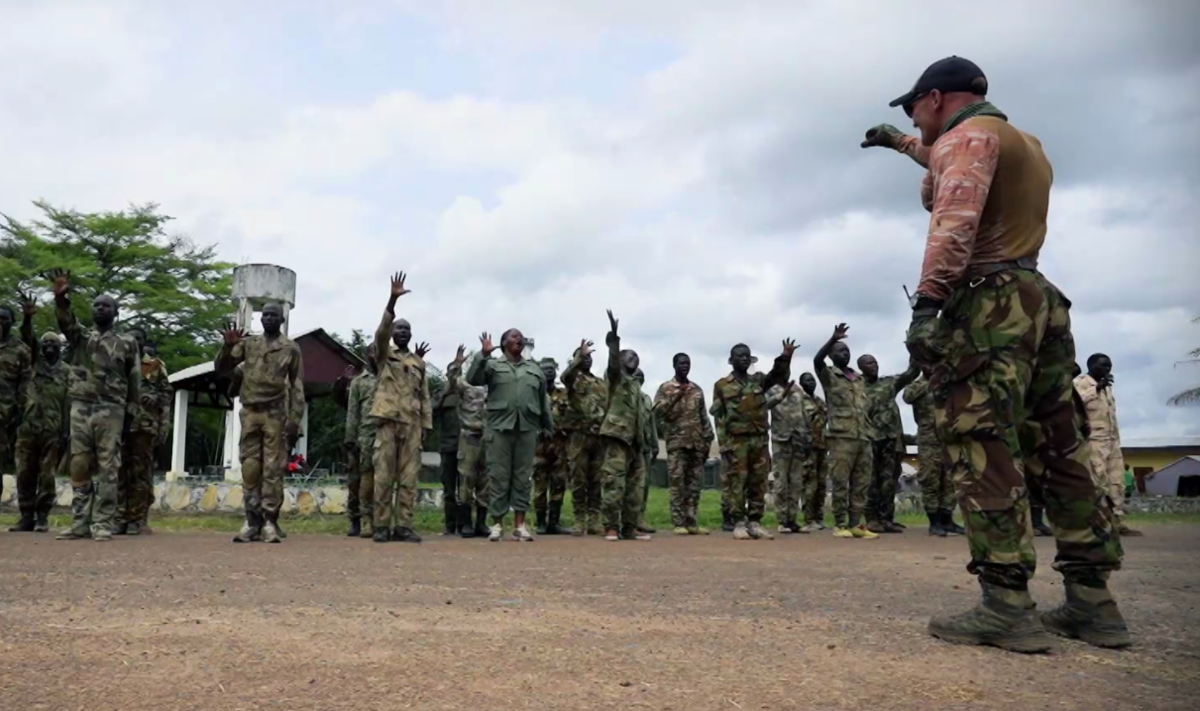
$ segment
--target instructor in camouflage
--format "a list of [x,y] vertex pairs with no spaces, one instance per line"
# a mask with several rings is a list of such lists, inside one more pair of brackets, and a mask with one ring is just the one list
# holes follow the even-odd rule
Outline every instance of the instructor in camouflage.
[[661,384],[654,398],[653,412],[666,444],[671,517],[675,535],[705,535],[709,532],[699,526],[697,514],[703,482],[704,468],[715,436],[702,389],[688,379],[691,362],[687,353],[677,353],[673,358],[675,377]]
[[904,527],[895,521],[895,498],[901,471],[901,458],[905,451],[903,440],[903,427],[896,398],[921,372],[912,362],[903,374],[879,377],[879,366],[875,357],[864,353],[857,362],[864,379],[868,404],[868,430],[871,436],[873,473],[867,499],[867,529],[875,533],[902,533]]
[[[890,146],[928,168],[921,193],[931,215],[924,259],[906,342],[914,359],[930,370],[936,416],[964,512],[971,559],[967,569],[978,576],[984,596],[980,605],[962,614],[933,618],[928,629],[936,637],[959,644],[987,644],[1022,652],[1045,651],[1053,646],[1047,630],[1106,648],[1130,645],[1128,629],[1106,584],[1110,573],[1121,566],[1122,550],[1108,495],[1097,490],[1089,468],[1090,452],[1072,385],[1075,350],[1070,324],[1070,301],[1038,271],[1037,258],[1046,237],[1052,170],[1038,139],[1012,126],[1004,113],[986,100],[987,80],[977,65],[960,57],[948,57],[928,67],[910,91],[890,103],[904,108],[922,134],[919,142],[886,125],[869,130],[863,146]],[[1066,603],[1039,617],[1027,585],[1036,568],[1026,474],[1044,481],[1049,515],[1058,548],[1054,567],[1064,575]]]

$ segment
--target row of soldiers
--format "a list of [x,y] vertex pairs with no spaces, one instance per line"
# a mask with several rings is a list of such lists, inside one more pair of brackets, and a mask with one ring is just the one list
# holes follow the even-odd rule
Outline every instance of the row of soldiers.
[[114,534],[149,533],[148,514],[153,498],[153,466],[155,449],[167,436],[172,393],[165,368],[140,327],[114,330],[119,306],[110,296],[99,296],[92,303],[92,329],[87,329],[78,322],[71,308],[69,271],[56,270],[51,274],[59,333],[48,332],[35,342],[32,321],[39,305],[24,295],[19,339],[13,336],[14,314],[9,306],[0,306],[0,461],[8,461],[11,442],[15,441],[17,499],[21,518],[10,532],[49,531],[48,515],[56,500],[55,475],[65,466],[73,487],[72,522],[57,538],[108,540]]

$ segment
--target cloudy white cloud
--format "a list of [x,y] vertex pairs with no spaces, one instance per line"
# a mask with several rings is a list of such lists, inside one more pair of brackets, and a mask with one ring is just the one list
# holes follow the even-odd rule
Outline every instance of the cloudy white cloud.
[[1172,366],[1200,337],[1188,318],[1200,309],[1197,183],[1200,178],[1200,52],[1193,38],[1200,11],[1190,3],[1075,2],[1014,4],[988,11],[938,1],[901,11],[896,3],[455,1],[435,4],[407,2],[152,3],[7,3],[0,7],[0,145],[8,168],[0,177],[0,209],[20,217],[36,197],[90,211],[154,200],[198,241],[219,243],[223,258],[282,263],[300,274],[294,327],[371,328],[384,302],[389,272],[406,268],[414,293],[403,303],[419,338],[434,343],[434,358],[448,361],[457,343],[516,324],[538,338],[538,351],[564,359],[582,336],[601,341],[607,306],[619,314],[628,345],[640,350],[651,384],[669,377],[672,352],[692,352],[695,378],[706,385],[722,375],[729,345],[745,340],[766,360],[786,335],[800,339],[799,372],[838,320],[850,322],[854,352],[875,352],[886,369],[901,370],[906,312],[900,285],[917,281],[926,217],[916,199],[921,170],[901,156],[856,147],[866,126],[905,118],[885,103],[905,90],[928,61],[954,52],[972,57],[988,72],[994,99],[1017,124],[1041,137],[1057,171],[1044,271],[1072,297],[1080,352],[1106,350],[1115,360],[1127,435],[1200,433],[1200,411],[1169,410],[1163,400],[1197,374]]

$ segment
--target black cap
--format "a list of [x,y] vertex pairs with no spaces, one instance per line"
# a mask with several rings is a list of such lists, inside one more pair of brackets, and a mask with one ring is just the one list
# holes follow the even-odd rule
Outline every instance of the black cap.
[[890,107],[907,106],[918,98],[935,90],[945,93],[958,92],[969,92],[986,96],[987,88],[987,80],[981,69],[973,61],[957,56],[951,56],[932,63],[921,75],[910,91],[889,103]]

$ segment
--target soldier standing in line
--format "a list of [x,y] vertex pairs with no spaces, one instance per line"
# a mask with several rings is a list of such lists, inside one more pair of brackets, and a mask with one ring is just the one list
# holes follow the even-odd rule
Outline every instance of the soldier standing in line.
[[777,356],[770,372],[749,374],[748,370],[754,359],[748,346],[739,343],[731,349],[729,361],[733,371],[714,385],[713,403],[711,408],[725,472],[726,489],[728,493],[730,517],[734,525],[733,537],[739,541],[774,537],[760,525],[765,508],[765,498],[768,475],[771,465],[768,437],[769,428],[766,392],[774,386],[785,384],[789,380],[791,359],[797,346],[791,339],[785,339],[781,355]]
[[793,380],[785,384],[772,387],[766,394],[767,407],[771,414],[772,460],[775,466],[775,483],[774,500],[779,534],[806,533],[797,521],[804,478],[805,463],[812,455],[812,430],[804,402],[806,396]]
[[[929,633],[951,643],[992,645],[1019,652],[1045,651],[1053,647],[1046,630],[1103,647],[1123,647],[1132,643],[1126,625],[1106,582],[1112,571],[1120,568],[1123,552],[1110,502],[1096,490],[1089,466],[1090,454],[1072,384],[1075,355],[1067,298],[1037,270],[1037,259],[1046,237],[1052,170],[1038,139],[1010,125],[1005,114],[986,100],[987,80],[977,65],[960,57],[948,57],[929,66],[910,91],[895,100],[921,131],[920,142],[887,125],[871,128],[862,146],[889,146],[927,167],[921,195],[931,215],[920,282],[912,299],[913,313],[905,344],[919,364],[930,367],[937,416],[963,510],[971,556],[968,570],[979,577],[983,601],[965,613],[933,618]],[[1042,480],[1058,550],[1054,567],[1063,573],[1066,604],[1039,617],[1027,586],[1036,566],[1026,484],[1027,475]]]
[[1142,536],[1141,532],[1128,527],[1125,521],[1125,497],[1124,466],[1115,400],[1113,393],[1112,360],[1104,353],[1095,353],[1087,359],[1088,372],[1075,377],[1073,384],[1085,406],[1089,430],[1088,439],[1091,453],[1090,466],[1099,488],[1106,493],[1111,501],[1120,534],[1126,536]]
[[[640,533],[652,534],[657,531],[646,521],[645,514],[648,502],[650,482],[654,462],[657,458],[658,450],[659,433],[653,412],[653,400],[645,391],[640,391],[643,408],[639,415],[642,426],[643,455],[645,459],[641,507],[636,528]],[[643,371],[638,367],[634,376],[640,389],[644,387],[645,379]]]
[[824,521],[824,505],[826,497],[826,481],[828,476],[826,426],[828,419],[828,414],[825,402],[815,394],[817,383],[813,374],[805,372],[797,379],[804,392],[804,401],[805,415],[810,425],[812,447],[804,462],[802,490],[805,524],[801,529],[801,533],[811,533],[826,529]]
[[[851,353],[844,341],[848,334],[848,326],[843,323],[836,326],[831,337],[814,356],[814,365],[828,402],[828,466],[833,489],[832,504],[835,521],[834,537],[872,539],[879,537],[867,529],[863,517],[873,469],[868,417],[868,400],[863,376],[849,367]],[[825,364],[827,356],[833,365]]]
[[140,371],[137,345],[129,336],[115,332],[113,327],[118,314],[118,304],[108,295],[97,296],[92,303],[92,331],[84,331],[71,310],[69,272],[55,269],[52,273],[58,326],[69,342],[71,371],[69,380],[71,443],[70,475],[74,494],[71,526],[56,537],[63,541],[90,537],[97,541],[111,541],[116,513],[118,476],[121,467],[122,441],[136,415],[140,394]]
[[553,422],[545,378],[539,366],[523,357],[524,336],[517,328],[504,331],[500,339],[503,358],[494,360],[491,355],[494,350],[490,334],[481,334],[481,349],[468,372],[467,382],[475,387],[487,387],[487,453],[489,512],[494,520],[489,532],[489,541],[499,541],[503,533],[503,520],[511,509],[514,513],[513,539],[519,541],[534,540],[525,522],[530,500],[535,450],[539,433],[553,431]]
[[146,334],[141,327],[133,327],[126,332],[138,346],[138,358],[141,380],[139,399],[131,427],[123,439],[121,466],[118,482],[118,503],[116,535],[139,535],[153,499],[153,472],[155,448],[163,433],[164,413],[169,412],[173,390],[170,385],[168,375],[162,362],[145,354]]
[[215,370],[219,375],[231,374],[241,365],[240,402],[241,436],[239,446],[244,495],[245,522],[233,542],[244,543],[259,540],[269,543],[280,543],[282,538],[277,524],[283,500],[283,478],[286,471],[288,455],[298,438],[304,408],[302,355],[299,346],[280,331],[284,322],[283,309],[278,303],[271,302],[264,305],[261,313],[262,335],[248,335],[234,327],[227,328],[223,335],[223,345],[215,360]]
[[458,448],[459,435],[461,426],[458,417],[458,395],[446,382],[433,396],[432,409],[434,426],[438,433],[438,445],[443,493],[444,528],[443,535],[453,535],[460,532],[459,511],[457,496],[461,487]]
[[584,340],[584,348],[576,350],[570,363],[563,373],[562,379],[568,399],[567,420],[563,426],[568,433],[567,454],[574,515],[573,536],[602,535],[600,469],[603,459],[603,448],[599,433],[604,417],[607,400],[606,382],[592,374],[593,359],[591,353],[592,342]]
[[[9,532],[48,531],[47,516],[55,501],[54,478],[60,451],[60,435],[65,416],[67,373],[60,363],[61,343],[56,333],[47,333],[38,344],[33,339],[32,318],[38,306],[29,297],[22,295],[23,317],[20,333],[22,342],[30,354],[32,376],[23,383],[24,392],[20,394],[23,404],[17,429],[15,455],[17,499],[21,518]],[[0,372],[7,373],[18,350],[10,347],[8,335],[3,328],[7,307],[0,307]],[[4,449],[0,447],[0,462],[4,461]]]
[[143,472],[146,477],[144,488],[148,496],[140,510],[141,517],[139,523],[141,535],[153,534],[153,530],[148,524],[149,513],[155,501],[153,482],[153,466],[158,456],[158,451],[168,440],[171,432],[174,395],[174,389],[170,384],[168,371],[159,356],[157,345],[153,342],[146,342],[143,351],[142,366],[143,380],[147,373],[161,371],[163,375],[162,408],[158,416],[159,426],[155,435],[150,462],[151,466]]
[[[454,358],[447,370],[447,390],[453,393],[456,404],[456,421],[459,427],[457,448],[459,485],[456,499],[458,508],[458,526],[462,538],[485,537],[490,534],[487,522],[489,478],[487,468],[485,411],[487,400],[487,388],[469,385],[463,376],[462,367],[465,362],[465,346],[460,345]],[[475,520],[472,526],[472,509],[475,513]]]
[[921,377],[906,388],[903,393],[903,400],[912,407],[918,429],[917,434],[919,480],[922,491],[922,503],[930,522],[929,535],[941,537],[963,534],[966,530],[954,523],[953,512],[957,502],[953,483],[945,457],[945,451],[937,431],[933,398],[928,377]]
[[420,543],[421,538],[412,527],[421,461],[423,431],[433,428],[431,401],[423,358],[428,349],[426,344],[419,344],[415,353],[409,350],[411,326],[407,320],[395,318],[395,304],[400,297],[410,292],[405,286],[406,275],[401,271],[392,277],[389,300],[375,334],[374,354],[377,364],[378,381],[371,415],[377,420],[377,437],[373,455],[375,476],[373,540],[377,542],[394,541]]
[[[0,466],[5,466],[12,452],[14,436],[25,407],[27,384],[32,377],[32,356],[29,348],[11,333],[16,319],[13,311],[8,305],[0,305]],[[0,481],[0,493],[2,493],[2,481]]]
[[871,354],[864,354],[856,361],[864,379],[868,405],[868,429],[871,439],[873,468],[871,482],[868,492],[866,510],[868,520],[867,529],[875,533],[903,533],[904,527],[894,521],[896,492],[901,472],[901,458],[904,453],[903,426],[896,398],[921,373],[913,363],[903,374],[880,377],[878,361]]
[[535,451],[534,468],[534,503],[537,519],[537,532],[541,535],[569,535],[571,531],[561,525],[561,512],[567,484],[567,433],[561,428],[568,405],[566,391],[556,386],[557,362],[552,358],[547,357],[539,361],[548,388],[552,419],[554,423],[553,431],[540,433]]
[[699,527],[697,515],[703,480],[704,468],[714,438],[714,434],[702,389],[687,378],[690,372],[690,356],[678,352],[673,358],[674,378],[660,385],[654,399],[654,414],[666,443],[672,524],[676,535],[707,535],[708,531]]
[[364,355],[367,361],[365,369],[352,380],[348,388],[346,407],[347,411],[343,444],[348,464],[348,502],[347,509],[350,519],[349,537],[373,538],[374,532],[373,527],[375,472],[373,459],[377,429],[377,422],[371,414],[373,408],[377,383],[378,362],[374,355],[374,343],[366,347]]

